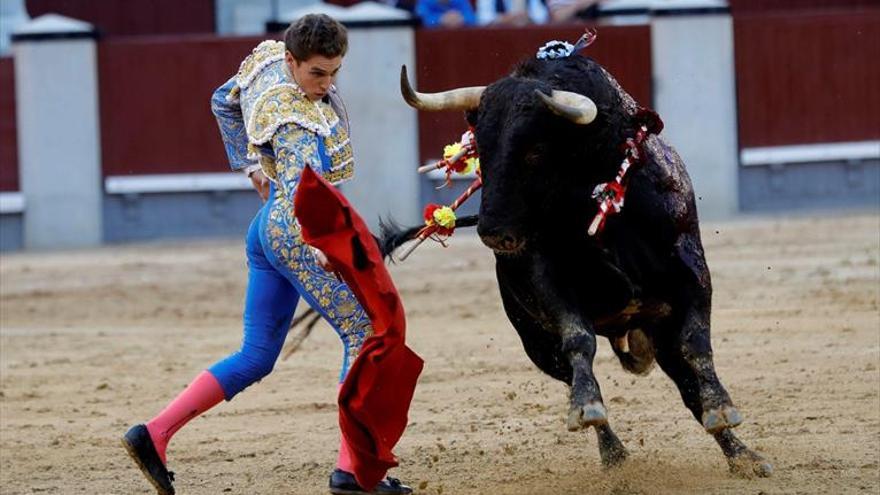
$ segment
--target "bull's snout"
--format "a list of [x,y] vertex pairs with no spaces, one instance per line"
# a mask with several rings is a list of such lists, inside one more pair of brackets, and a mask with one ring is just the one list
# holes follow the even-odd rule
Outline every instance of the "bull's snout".
[[497,253],[512,254],[519,252],[525,246],[525,240],[522,236],[517,236],[507,231],[499,229],[485,228],[481,226],[478,229],[478,233],[483,243]]

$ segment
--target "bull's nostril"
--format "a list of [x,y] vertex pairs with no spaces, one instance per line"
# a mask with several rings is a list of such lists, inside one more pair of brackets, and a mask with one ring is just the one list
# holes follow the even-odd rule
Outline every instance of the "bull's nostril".
[[520,250],[524,244],[524,240],[514,235],[502,231],[498,231],[499,229],[484,228],[477,231],[483,243],[488,247],[497,252],[506,253],[514,252]]
[[489,247],[493,249],[503,249],[503,242],[501,238],[493,236],[483,237],[483,242]]
[[504,252],[508,253],[518,251],[524,243],[523,240],[507,235],[502,236],[484,237],[483,242],[489,247],[498,252]]

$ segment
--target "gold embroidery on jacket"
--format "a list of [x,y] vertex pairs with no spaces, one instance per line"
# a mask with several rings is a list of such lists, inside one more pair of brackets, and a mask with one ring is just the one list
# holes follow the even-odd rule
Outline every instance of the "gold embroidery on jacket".
[[[353,171],[353,158],[349,136],[332,106],[321,101],[313,103],[292,80],[285,68],[283,42],[265,40],[242,63],[236,78],[240,91],[239,98],[248,138],[248,157],[259,160],[264,173],[277,184],[265,225],[266,247],[289,278],[295,280],[311,304],[317,304],[328,317],[344,342],[348,343],[343,370],[347,369],[357,356],[365,339],[373,333],[369,318],[348,286],[318,265],[311,248],[304,244],[294,210],[293,197],[304,166],[310,165],[333,184],[352,177]],[[319,139],[330,162],[330,170],[323,170]]]
[[302,289],[307,291],[310,304],[316,303],[329,318],[340,337],[348,345],[342,371],[347,370],[349,366],[357,357],[365,340],[374,333],[368,316],[348,286],[318,265],[311,249],[303,241],[298,223],[295,218],[293,203],[283,189],[279,188],[275,192],[266,225],[266,233],[271,249],[278,261],[299,283]]
[[240,66],[236,77],[238,85],[242,89],[247,88],[263,69],[267,68],[272,63],[279,60],[283,60],[285,55],[285,46],[283,42],[272,40],[267,40],[262,42],[254,48],[249,56],[244,59]]

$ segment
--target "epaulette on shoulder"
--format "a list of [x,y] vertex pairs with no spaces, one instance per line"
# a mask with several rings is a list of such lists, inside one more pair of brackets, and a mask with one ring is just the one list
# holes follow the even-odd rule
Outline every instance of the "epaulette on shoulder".
[[246,112],[246,129],[251,144],[260,145],[269,141],[281,125],[292,123],[313,132],[323,137],[329,136],[332,128],[339,123],[339,119],[329,104],[310,102],[297,86],[289,83],[275,85],[264,92],[254,101],[252,109]]
[[274,40],[267,40],[260,43],[245,60],[241,64],[236,79],[239,88],[245,89],[261,71],[274,62],[285,59],[285,46],[283,42]]

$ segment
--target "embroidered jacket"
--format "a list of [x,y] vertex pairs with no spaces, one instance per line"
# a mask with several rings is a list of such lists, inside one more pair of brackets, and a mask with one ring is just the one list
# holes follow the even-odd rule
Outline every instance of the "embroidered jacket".
[[[353,158],[347,122],[340,119],[333,105],[321,101],[311,102],[293,80],[284,62],[284,42],[268,40],[260,43],[242,63],[237,74],[215,91],[211,101],[212,110],[217,119],[231,168],[238,171],[258,162],[266,176],[277,183],[280,189],[292,195],[303,167],[309,165],[331,183],[338,184],[353,176]],[[334,88],[330,93],[337,99]]]
[[294,209],[294,193],[306,165],[332,183],[337,184],[352,177],[353,161],[347,125],[330,103],[310,101],[293,80],[284,62],[285,47],[282,42],[266,41],[259,44],[242,63],[237,74],[215,91],[211,101],[232,170],[240,170],[259,163],[266,176],[276,184],[260,234],[267,258],[293,282],[302,296],[311,306],[319,308],[347,344],[342,372],[343,376],[360,351],[363,341],[373,333],[370,319],[358,302],[353,292],[335,276],[318,265],[310,248],[304,244]]

